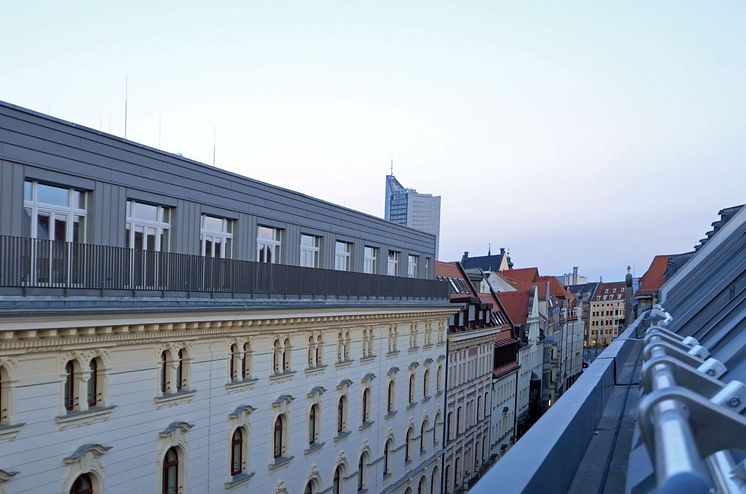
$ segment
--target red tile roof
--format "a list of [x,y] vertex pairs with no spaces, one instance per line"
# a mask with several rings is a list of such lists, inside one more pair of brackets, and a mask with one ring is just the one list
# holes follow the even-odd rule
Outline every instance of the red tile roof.
[[507,313],[513,324],[517,324],[522,325],[526,323],[529,307],[529,301],[530,295],[528,290],[520,290],[522,291],[510,292],[501,292],[497,293],[498,299]]
[[531,267],[529,268],[523,268],[504,270],[499,273],[502,277],[507,279],[512,284],[520,284],[531,283],[539,276],[537,267]]
[[648,269],[640,280],[640,286],[637,293],[640,295],[645,294],[656,294],[665,281],[665,274],[668,268],[669,255],[656,255],[652,261]]
[[495,338],[496,346],[504,346],[509,344],[519,342],[514,337],[512,329],[503,329],[496,334]]
[[452,302],[468,301],[468,297],[477,297],[477,292],[462,267],[459,262],[450,262],[436,261],[435,265],[434,274],[437,277],[456,280],[460,280],[462,283],[455,283],[451,282],[452,288],[463,289],[464,287],[469,291],[466,293],[452,290],[450,298]]

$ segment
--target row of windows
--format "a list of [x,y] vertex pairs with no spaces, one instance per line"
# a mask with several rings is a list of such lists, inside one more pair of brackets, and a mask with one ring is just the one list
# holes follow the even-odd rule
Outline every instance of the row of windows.
[[[84,243],[86,239],[87,193],[83,191],[27,180],[24,187],[24,211],[23,234],[32,238],[55,241]],[[173,214],[171,207],[128,200],[126,204],[126,222],[125,243],[128,248],[144,250],[169,251],[170,245]],[[200,252],[203,257],[233,258],[233,236],[236,220],[229,219],[203,214],[200,219]],[[257,248],[255,261],[269,263],[280,263],[286,230],[260,225],[256,229]],[[323,251],[323,238],[303,232],[300,237],[300,266],[320,268],[320,256]],[[354,248],[353,243],[337,240],[334,244],[334,270],[352,271]],[[372,246],[363,246],[364,273],[378,273],[381,260],[380,248]],[[394,276],[403,275],[400,271],[400,251],[389,250],[386,259],[386,274]],[[421,256],[409,254],[407,260],[407,276],[416,278]],[[429,274],[431,258],[425,257],[424,272]]]
[[[591,315],[595,317],[607,315],[605,316],[610,316],[612,315],[612,311],[610,310],[606,310],[608,311],[594,311]],[[618,310],[620,309],[616,309],[613,311],[613,315],[618,316],[620,311]]]
[[456,407],[454,420],[454,411],[449,411],[446,420],[446,439],[450,441],[455,440],[458,435],[463,433],[483,419],[489,416],[489,394],[485,393],[477,397],[476,406],[473,399],[468,401],[465,406]]

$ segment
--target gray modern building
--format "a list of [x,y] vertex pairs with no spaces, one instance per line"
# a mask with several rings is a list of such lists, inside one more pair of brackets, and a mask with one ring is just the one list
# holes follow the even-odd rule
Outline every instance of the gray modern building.
[[436,236],[6,103],[0,102],[0,493],[126,494],[131,492],[190,493],[217,492],[260,493],[384,492],[391,494],[441,491],[448,319],[454,312],[447,283],[433,279]]
[[438,246],[441,198],[430,194],[422,194],[413,189],[402,186],[392,173],[386,176],[386,184],[385,219],[394,223],[407,226],[436,236],[436,259],[438,252]]

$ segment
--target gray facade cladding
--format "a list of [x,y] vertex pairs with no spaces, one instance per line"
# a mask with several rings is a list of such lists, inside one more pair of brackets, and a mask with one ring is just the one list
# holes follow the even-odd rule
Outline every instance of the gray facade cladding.
[[352,243],[350,271],[364,272],[364,246],[379,248],[375,273],[386,274],[388,250],[400,252],[399,276],[406,276],[408,254],[431,259],[431,263],[419,262],[417,278],[432,279],[436,245],[435,236],[299,193],[242,176],[0,101],[0,236],[23,236],[24,181],[31,180],[74,188],[88,192],[86,243],[125,247],[127,200],[134,200],[172,208],[170,252],[200,255],[200,215],[207,214],[233,221],[233,259],[255,260],[257,256],[257,225],[282,229],[281,264],[300,265],[300,237],[302,233],[320,236],[319,267],[333,269],[335,261],[335,241]]

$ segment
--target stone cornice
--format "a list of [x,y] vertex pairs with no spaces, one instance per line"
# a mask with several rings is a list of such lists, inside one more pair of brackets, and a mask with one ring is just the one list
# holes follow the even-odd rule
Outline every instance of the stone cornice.
[[13,321],[0,319],[0,350],[27,350],[31,349],[60,350],[67,346],[83,346],[94,343],[97,347],[114,346],[122,343],[133,344],[161,341],[165,338],[179,340],[253,335],[271,330],[274,334],[288,332],[327,329],[347,328],[375,324],[389,324],[391,320],[406,322],[443,318],[449,315],[449,311],[433,309],[426,311],[411,309],[407,311],[393,311],[385,313],[371,313],[361,308],[357,314],[324,315],[301,317],[280,317],[258,318],[249,311],[239,314],[234,313],[217,319],[215,315],[206,316],[198,313],[168,317],[150,314],[145,316],[133,315],[125,320],[119,315],[106,316],[84,319],[73,317],[45,318],[26,318]]

